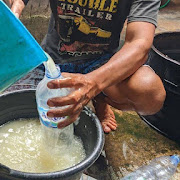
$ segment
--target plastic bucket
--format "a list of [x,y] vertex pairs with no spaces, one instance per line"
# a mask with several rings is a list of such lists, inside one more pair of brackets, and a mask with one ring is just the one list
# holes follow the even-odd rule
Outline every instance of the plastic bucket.
[[[54,180],[79,180],[81,176],[83,171],[93,164],[100,154],[103,148],[104,142],[104,134],[100,122],[92,111],[85,107],[80,116],[79,123],[75,127],[75,135],[80,137],[83,143],[86,153],[86,157],[83,161],[76,165],[67,169],[61,171],[49,173],[27,173],[14,170],[4,166],[0,163],[0,180],[20,180],[25,179],[32,180],[36,179],[37,180],[47,180],[45,179]],[[18,91],[6,94],[0,96],[0,102],[1,106],[0,111],[0,125],[1,125],[10,121],[13,121],[20,118],[27,118],[38,117],[38,114],[36,105],[35,94],[35,90],[21,90],[23,91]]]
[[180,110],[180,32],[167,32],[165,33],[157,34],[154,39],[153,46],[150,52],[148,62],[150,65],[161,78],[163,82],[167,94],[165,102],[163,108],[157,113],[153,115],[149,116],[140,116],[144,121],[159,132],[167,137],[180,143],[180,114],[179,116]]
[[1,0],[0,1],[0,92],[7,88],[8,87],[22,77],[33,69],[38,66],[43,62],[47,60],[47,56],[45,54],[43,50],[37,42],[32,36],[19,19],[17,19],[5,3]]

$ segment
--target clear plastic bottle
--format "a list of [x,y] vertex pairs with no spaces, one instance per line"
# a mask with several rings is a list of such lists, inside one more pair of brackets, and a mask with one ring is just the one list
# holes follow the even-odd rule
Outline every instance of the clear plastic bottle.
[[55,79],[62,79],[63,77],[61,74],[60,68],[59,66],[54,64],[53,60],[52,60],[48,55],[49,59],[44,65],[45,65],[45,74],[43,79],[41,80],[36,89],[36,97],[37,107],[44,134],[45,143],[47,143],[50,148],[55,149],[58,143],[71,144],[72,141],[74,136],[73,137],[74,131],[73,124],[70,125],[62,129],[58,129],[57,126],[58,122],[65,120],[68,117],[54,117],[52,118],[47,116],[47,112],[51,109],[65,108],[68,106],[58,107],[49,107],[47,104],[48,99],[55,97],[60,97],[68,95],[71,91],[71,89],[67,88],[50,89],[47,87],[47,83]]
[[169,180],[174,174],[177,168],[177,166],[180,161],[180,157],[178,155],[174,155],[172,156],[163,156],[156,158],[151,161],[149,165],[146,165],[139,168],[135,171],[129,174],[123,178],[120,179],[123,180]]

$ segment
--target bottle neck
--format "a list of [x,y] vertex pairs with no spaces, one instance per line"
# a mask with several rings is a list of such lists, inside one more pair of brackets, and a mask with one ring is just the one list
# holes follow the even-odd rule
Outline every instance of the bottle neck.
[[53,69],[55,70],[50,73],[50,72],[46,67],[45,70],[45,76],[49,79],[56,79],[60,77],[61,75],[60,67],[57,65],[56,64],[56,69]]
[[179,164],[180,160],[180,156],[178,155],[174,155],[170,157],[172,164],[174,164],[176,166]]

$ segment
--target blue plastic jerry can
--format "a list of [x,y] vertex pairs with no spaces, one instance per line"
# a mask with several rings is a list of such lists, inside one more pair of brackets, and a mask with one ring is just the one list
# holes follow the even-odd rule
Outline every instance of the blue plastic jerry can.
[[15,17],[15,16],[8,7],[2,0],[0,0],[0,92],[1,92],[14,83],[26,74],[38,66],[45,61],[47,61],[48,58],[43,50],[37,42],[26,28],[21,22],[19,19]]

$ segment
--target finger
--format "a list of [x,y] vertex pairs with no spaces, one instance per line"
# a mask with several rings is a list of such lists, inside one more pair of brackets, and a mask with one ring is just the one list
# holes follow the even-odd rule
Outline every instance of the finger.
[[74,81],[70,78],[63,78],[65,79],[61,79],[53,80],[49,82],[48,81],[47,87],[48,85],[48,88],[52,89],[65,88],[69,88],[74,86]]
[[83,107],[82,103],[77,104],[79,105],[70,106],[66,108],[62,109],[52,109],[47,112],[47,116],[52,117],[61,117],[68,116],[79,113],[80,112],[81,112],[84,106]]
[[69,88],[77,86],[84,85],[84,83],[83,79],[85,77],[80,74],[75,74],[73,75],[69,73],[66,73],[67,75],[68,76],[62,79],[53,80],[51,81],[47,84],[48,88],[52,89],[63,88]]
[[17,18],[19,18],[21,14],[23,9],[24,9],[25,6],[22,0],[18,0],[20,1],[14,1],[11,8],[12,12],[14,13]]
[[58,108],[60,109],[52,109],[47,112],[47,116],[52,117],[62,117],[71,115],[76,114],[82,110],[84,106],[83,107],[82,103],[77,104],[79,105],[70,106],[66,108],[62,109]]
[[80,102],[82,98],[83,100],[84,96],[82,97],[80,93],[78,92],[80,91],[75,91],[73,92],[67,96],[62,97],[58,97],[52,98],[47,101],[47,104],[51,107],[63,106],[68,105],[76,104]]
[[70,116],[65,120],[61,122],[58,123],[58,128],[60,129],[65,127],[71,124],[77,120],[80,114],[80,113],[75,114],[77,115]]
[[67,116],[71,114],[72,114],[72,112],[74,108],[74,106],[69,106],[69,107],[62,109],[52,109],[47,112],[47,116],[50,117],[62,117]]
[[82,103],[79,103],[79,104],[75,106],[73,110],[73,114],[77,114],[81,112],[83,110],[84,106],[83,107]]

